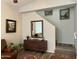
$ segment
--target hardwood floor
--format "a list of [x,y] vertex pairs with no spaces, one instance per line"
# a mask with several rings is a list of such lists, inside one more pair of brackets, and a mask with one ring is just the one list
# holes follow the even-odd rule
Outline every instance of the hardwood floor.
[[57,44],[56,49],[55,55],[59,56],[58,55],[66,59],[76,59],[76,51],[74,46],[70,45],[58,45]]

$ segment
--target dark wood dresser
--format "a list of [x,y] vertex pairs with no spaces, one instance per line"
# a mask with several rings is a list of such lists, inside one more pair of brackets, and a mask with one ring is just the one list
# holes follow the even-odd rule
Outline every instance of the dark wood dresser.
[[34,40],[29,39],[31,40],[24,40],[24,49],[27,50],[31,50],[35,51],[44,52],[47,50],[47,41],[45,40],[40,40],[32,39]]

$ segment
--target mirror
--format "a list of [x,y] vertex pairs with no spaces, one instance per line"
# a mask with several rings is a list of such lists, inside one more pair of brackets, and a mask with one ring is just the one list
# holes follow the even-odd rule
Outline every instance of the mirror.
[[43,20],[39,20],[35,21],[31,21],[31,36],[34,38],[43,38]]

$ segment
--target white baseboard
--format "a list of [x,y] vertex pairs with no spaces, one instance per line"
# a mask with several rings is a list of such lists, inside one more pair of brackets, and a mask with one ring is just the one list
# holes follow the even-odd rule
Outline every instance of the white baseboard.
[[54,53],[55,53],[55,50],[49,51],[51,50],[47,50],[47,52]]

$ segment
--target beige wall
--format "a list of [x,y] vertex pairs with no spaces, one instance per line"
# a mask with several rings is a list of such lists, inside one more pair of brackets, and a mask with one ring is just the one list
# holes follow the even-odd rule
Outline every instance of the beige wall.
[[[75,24],[76,24],[76,14],[75,14],[76,13],[74,9],[76,9],[74,8],[75,6],[62,6],[62,7],[58,7],[58,8],[51,8],[53,12],[53,15],[47,16],[44,15],[44,10],[40,10],[40,11],[38,11],[38,14],[41,15],[42,17],[45,18],[47,21],[49,21],[51,24],[54,24],[56,26],[56,39],[58,43],[73,44],[74,45],[74,33],[75,32],[74,29],[76,30],[76,25]],[[69,19],[65,19],[65,20],[60,20],[60,11],[62,9],[70,8],[70,18]],[[74,26],[75,25],[75,26]]]
[[30,36],[31,34],[31,21],[36,20],[43,20],[44,24],[43,22],[44,26],[43,28],[44,34],[45,41],[46,39],[48,42],[48,52],[53,52],[54,54],[55,50],[55,26],[51,24],[43,18],[40,16],[35,12],[29,12],[31,13],[26,13],[22,14],[22,33],[23,37],[22,35],[23,39],[26,39],[26,36]]
[[[2,11],[1,16],[1,37],[2,39],[5,38],[7,42],[8,40],[8,44],[10,42],[16,43],[16,44],[20,42],[21,42],[21,35],[22,37],[21,32],[21,24],[22,26],[21,21],[21,16],[13,7],[9,5],[3,0],[1,2],[1,13]],[[6,33],[6,19],[9,19],[16,20],[16,26],[17,24],[16,29],[16,33]]]

